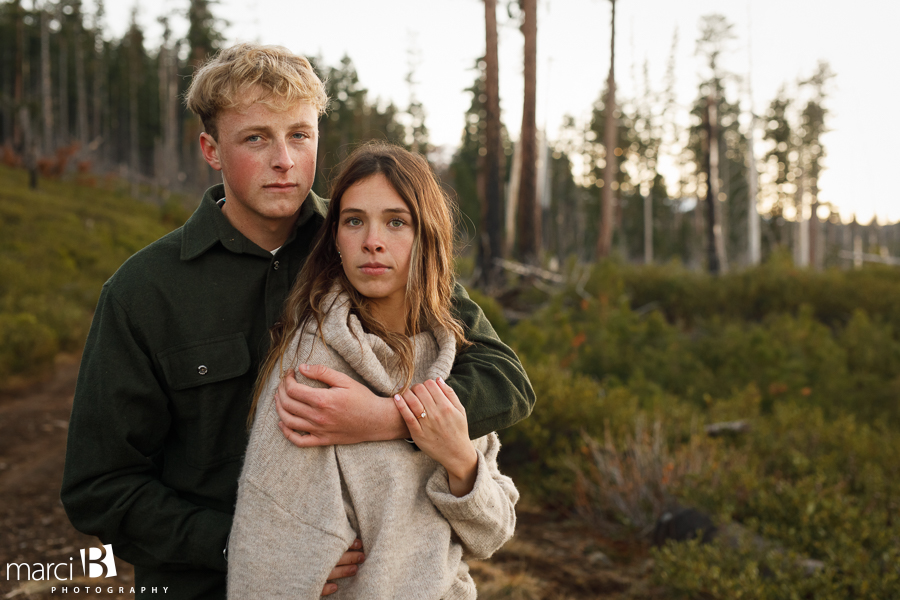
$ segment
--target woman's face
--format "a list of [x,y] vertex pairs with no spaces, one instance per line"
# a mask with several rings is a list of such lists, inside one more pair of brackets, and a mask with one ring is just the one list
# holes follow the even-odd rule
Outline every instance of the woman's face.
[[383,175],[375,174],[351,186],[342,196],[336,236],[344,272],[355,289],[364,296],[375,301],[382,317],[388,316],[405,318],[405,296],[415,232],[410,211],[406,204]]

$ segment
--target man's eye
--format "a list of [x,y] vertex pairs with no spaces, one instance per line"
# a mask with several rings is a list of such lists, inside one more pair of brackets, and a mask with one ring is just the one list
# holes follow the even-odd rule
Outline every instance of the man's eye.
[[298,132],[292,136],[296,139],[304,139],[309,137],[307,133]]
[[258,135],[251,135],[246,138],[246,141],[251,142],[259,141],[262,137]]

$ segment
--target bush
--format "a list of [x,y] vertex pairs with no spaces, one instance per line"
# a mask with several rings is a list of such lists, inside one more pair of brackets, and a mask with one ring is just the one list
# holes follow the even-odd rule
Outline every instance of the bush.
[[53,329],[38,320],[33,314],[25,313],[16,314],[0,314],[0,378],[6,380],[10,375],[34,373],[51,362],[59,348],[58,339]]
[[172,198],[162,208],[138,202],[122,194],[70,183],[42,180],[40,190],[29,190],[25,172],[0,167],[0,316],[4,333],[0,334],[0,370],[5,380],[11,375],[33,373],[48,365],[57,351],[77,352],[83,344],[102,285],[126,258],[181,223],[189,213]]

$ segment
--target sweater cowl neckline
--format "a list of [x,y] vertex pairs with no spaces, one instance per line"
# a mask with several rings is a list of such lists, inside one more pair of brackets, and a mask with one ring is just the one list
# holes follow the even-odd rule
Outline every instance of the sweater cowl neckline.
[[[379,393],[389,395],[397,391],[400,376],[399,361],[392,349],[377,335],[365,332],[358,317],[350,312],[351,302],[349,296],[335,286],[325,299],[324,306],[328,307],[321,328],[321,334],[327,344],[345,360],[354,371]],[[444,327],[436,326],[412,337],[414,347],[417,372],[423,375],[422,380],[448,377],[455,357],[455,339]]]

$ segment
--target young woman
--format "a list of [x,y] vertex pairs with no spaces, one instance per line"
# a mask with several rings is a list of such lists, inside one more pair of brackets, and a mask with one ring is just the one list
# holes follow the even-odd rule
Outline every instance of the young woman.
[[[449,373],[457,351],[466,345],[461,325],[452,317],[450,302],[453,283],[452,224],[447,201],[424,158],[379,142],[360,147],[346,161],[333,185],[332,198],[321,234],[288,299],[280,329],[274,333],[273,348],[263,366],[254,403],[253,426],[240,483],[229,547],[228,598],[318,598],[333,566],[358,536],[367,556],[356,576],[343,580],[334,598],[374,598],[469,599],[477,596],[464,558],[487,558],[513,535],[518,494],[510,479],[499,473],[496,460],[499,444],[496,433],[470,441],[464,407],[443,380]],[[297,449],[281,432],[273,394],[284,372],[301,364],[322,364],[352,376],[383,396],[391,396],[416,445],[403,440]]]

